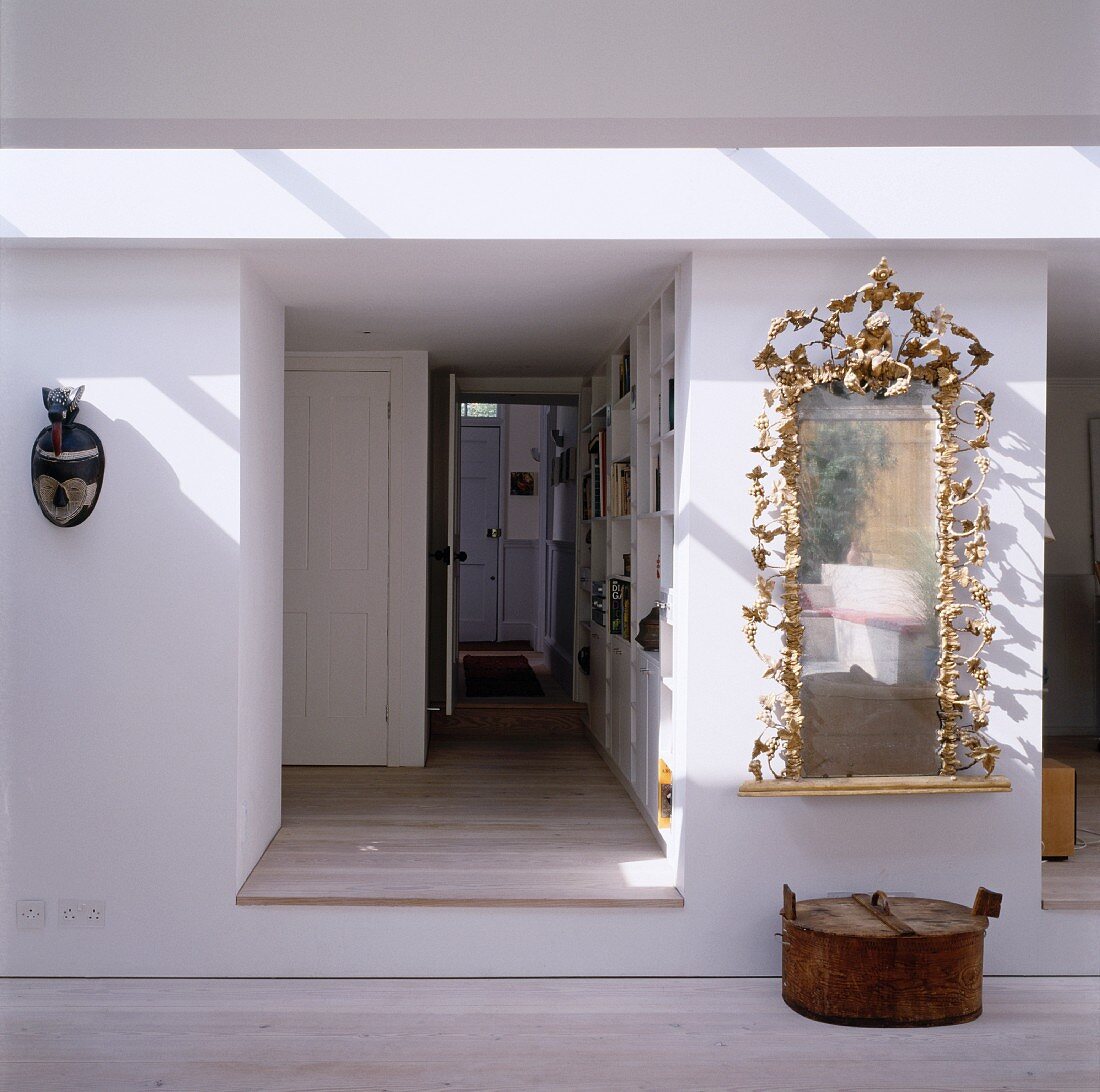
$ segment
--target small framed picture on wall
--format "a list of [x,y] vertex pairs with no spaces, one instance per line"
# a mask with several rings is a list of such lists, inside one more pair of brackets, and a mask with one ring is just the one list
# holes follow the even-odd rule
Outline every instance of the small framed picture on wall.
[[510,477],[510,491],[511,495],[520,496],[535,496],[535,477],[533,472],[511,472]]

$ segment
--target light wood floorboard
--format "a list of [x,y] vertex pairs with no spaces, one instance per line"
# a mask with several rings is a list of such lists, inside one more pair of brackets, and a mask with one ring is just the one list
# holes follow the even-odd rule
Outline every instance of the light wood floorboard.
[[680,908],[684,900],[672,881],[664,854],[625,791],[588,741],[579,711],[500,709],[463,710],[435,724],[426,768],[337,767],[287,767],[284,771],[283,825],[238,894],[239,905],[428,905]]
[[1075,768],[1077,775],[1077,822],[1078,840],[1088,843],[1067,860],[1044,861],[1042,865],[1042,904],[1045,909],[1100,909],[1100,832],[1100,779],[1100,755],[1095,737],[1077,736],[1044,738],[1044,753]]
[[790,1092],[867,1089],[877,1092],[1006,1090],[1095,1091],[1100,1083],[1100,1042],[1095,1024],[1100,992],[1096,979],[986,979],[984,1015],[974,1023],[945,1028],[892,1030],[838,1027],[805,1020],[783,1006],[775,979],[307,980],[11,980],[0,985],[0,1080],[9,1092],[128,1092],[139,1089],[283,1092],[369,1090],[671,1090],[751,1089]]

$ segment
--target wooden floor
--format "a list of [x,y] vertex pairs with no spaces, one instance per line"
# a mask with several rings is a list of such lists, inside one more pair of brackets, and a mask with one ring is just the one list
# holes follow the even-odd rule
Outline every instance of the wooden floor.
[[239,905],[468,905],[472,906],[681,907],[684,901],[672,882],[663,851],[626,793],[587,739],[579,711],[498,709],[463,710],[434,724],[428,764],[423,768],[336,767],[288,767],[284,769],[283,826],[237,895]]
[[1042,867],[1042,904],[1045,909],[1100,909],[1100,755],[1095,737],[1077,736],[1044,738],[1044,754],[1075,767],[1077,775],[1077,841],[1086,845],[1077,849],[1073,856],[1063,861],[1044,861]]
[[1095,1091],[1100,1081],[1100,1042],[1095,1021],[1100,994],[1096,979],[986,979],[983,1016],[974,1023],[945,1028],[890,1030],[838,1027],[805,1020],[783,1006],[775,979],[427,980],[13,980],[0,983],[0,1081],[7,1092],[126,1092],[151,1089],[220,1092],[315,1090],[571,1090],[773,1090],[777,1092],[960,1090]]

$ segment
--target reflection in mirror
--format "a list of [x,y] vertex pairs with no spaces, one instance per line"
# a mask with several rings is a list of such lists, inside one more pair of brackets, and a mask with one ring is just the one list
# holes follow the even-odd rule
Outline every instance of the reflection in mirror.
[[[917,305],[925,293],[901,289],[884,257],[859,289],[829,299],[826,308],[791,309],[771,320],[766,343],[752,362],[770,377],[753,447],[761,462],[747,474],[753,504],[751,554],[758,570],[755,601],[742,607],[745,637],[778,690],[761,694],[757,719],[764,727],[754,742],[742,795],[789,795],[900,792],[1010,791],[1008,779],[992,776],[1001,747],[989,737],[990,681],[982,655],[998,629],[990,617],[993,597],[980,572],[988,554],[989,510],[982,497],[991,462],[988,450],[994,396],[970,381],[993,355],[941,305],[924,312]],[[977,767],[985,777],[959,775]]]
[[938,689],[936,680],[939,637],[935,605],[940,571],[936,554],[935,444],[936,417],[927,383],[889,398],[853,392],[838,383],[813,388],[800,398],[798,420],[801,461],[799,485],[801,525],[800,606],[804,629],[802,667],[804,774],[812,778],[862,775],[931,775],[937,772]]

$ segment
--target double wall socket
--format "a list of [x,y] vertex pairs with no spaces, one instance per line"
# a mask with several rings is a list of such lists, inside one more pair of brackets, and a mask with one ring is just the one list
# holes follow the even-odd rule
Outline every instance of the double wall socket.
[[59,900],[58,909],[58,925],[62,928],[90,928],[103,927],[105,923],[105,902],[101,900]]
[[41,929],[45,927],[46,900],[21,900],[16,903],[17,923],[17,929]]

